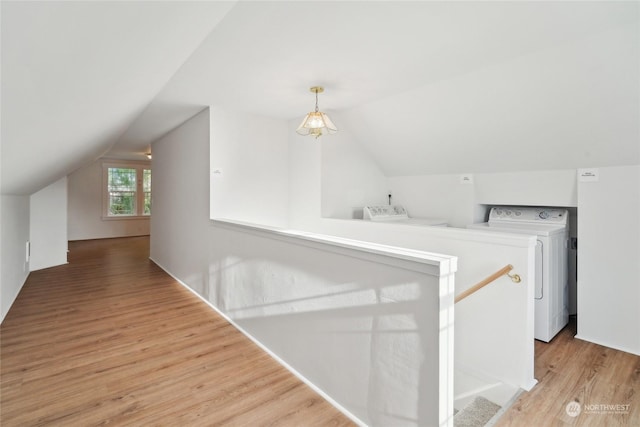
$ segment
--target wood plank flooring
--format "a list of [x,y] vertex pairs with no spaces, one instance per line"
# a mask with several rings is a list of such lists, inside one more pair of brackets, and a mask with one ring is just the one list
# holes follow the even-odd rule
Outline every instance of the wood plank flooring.
[[[177,425],[181,426],[218,425],[353,425],[349,420],[286,370],[148,259],[148,237],[70,242],[70,264],[32,273],[0,328],[0,422],[2,426],[69,425]],[[530,392],[524,393],[498,422],[496,426],[640,426],[640,357],[575,339],[575,321],[549,344],[536,342],[536,376],[541,382]],[[606,413],[591,405],[617,405],[629,405],[629,411]],[[564,409],[571,400],[582,404],[582,413],[571,418]]]
[[[532,391],[523,393],[511,408],[507,410],[497,423],[497,427],[562,426],[627,426],[632,427],[640,426],[640,357],[574,338],[576,334],[576,322],[573,318],[569,325],[548,344],[535,341],[535,376],[539,381]],[[578,402],[581,406],[581,412],[573,417],[566,412],[566,405],[573,401]],[[617,407],[604,407],[600,405],[621,405]]]
[[167,425],[171,426],[252,425],[354,425],[351,421],[294,376],[148,259],[149,238],[133,238],[70,242],[69,264],[32,273],[0,328],[0,424],[5,427],[47,425],[79,426],[100,425]]

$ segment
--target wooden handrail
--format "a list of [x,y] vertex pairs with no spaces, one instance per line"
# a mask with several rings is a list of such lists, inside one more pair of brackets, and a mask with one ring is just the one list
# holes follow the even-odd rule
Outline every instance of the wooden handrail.
[[456,303],[469,296],[477,291],[483,287],[494,281],[503,275],[507,275],[511,278],[513,282],[518,283],[521,281],[520,276],[516,274],[512,275],[508,273],[514,268],[511,264],[509,264],[486,278],[479,282],[475,285],[462,292],[460,295],[456,296],[454,302]]

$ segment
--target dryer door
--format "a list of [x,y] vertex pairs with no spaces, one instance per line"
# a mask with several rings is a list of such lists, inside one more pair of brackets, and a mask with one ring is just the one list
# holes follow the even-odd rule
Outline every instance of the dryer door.
[[541,240],[537,240],[535,251],[535,288],[534,293],[535,299],[540,300],[543,298],[543,248],[543,243]]

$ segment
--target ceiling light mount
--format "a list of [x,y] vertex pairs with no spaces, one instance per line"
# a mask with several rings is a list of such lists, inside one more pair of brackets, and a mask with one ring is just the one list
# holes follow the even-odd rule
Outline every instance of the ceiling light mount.
[[296,131],[299,134],[304,136],[309,135],[313,135],[316,139],[322,135],[324,129],[328,134],[333,134],[337,132],[337,128],[326,114],[319,111],[318,102],[318,94],[324,92],[324,88],[320,86],[314,86],[310,88],[310,92],[315,93],[316,102],[315,103],[315,110],[307,114],[302,122]]

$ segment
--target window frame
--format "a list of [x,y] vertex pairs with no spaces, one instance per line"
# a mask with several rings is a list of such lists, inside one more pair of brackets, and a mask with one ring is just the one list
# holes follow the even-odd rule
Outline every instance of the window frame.
[[[139,161],[125,161],[111,160],[102,163],[102,199],[103,203],[102,216],[102,220],[112,221],[117,220],[151,219],[151,214],[144,214],[144,202],[145,196],[143,176],[144,170],[148,170],[152,171],[152,167],[151,162]],[[110,168],[136,169],[136,184],[135,197],[136,213],[131,215],[109,215],[110,209],[109,179],[108,172]],[[151,184],[151,201],[153,192]],[[151,172],[151,180],[153,180],[153,172]]]

